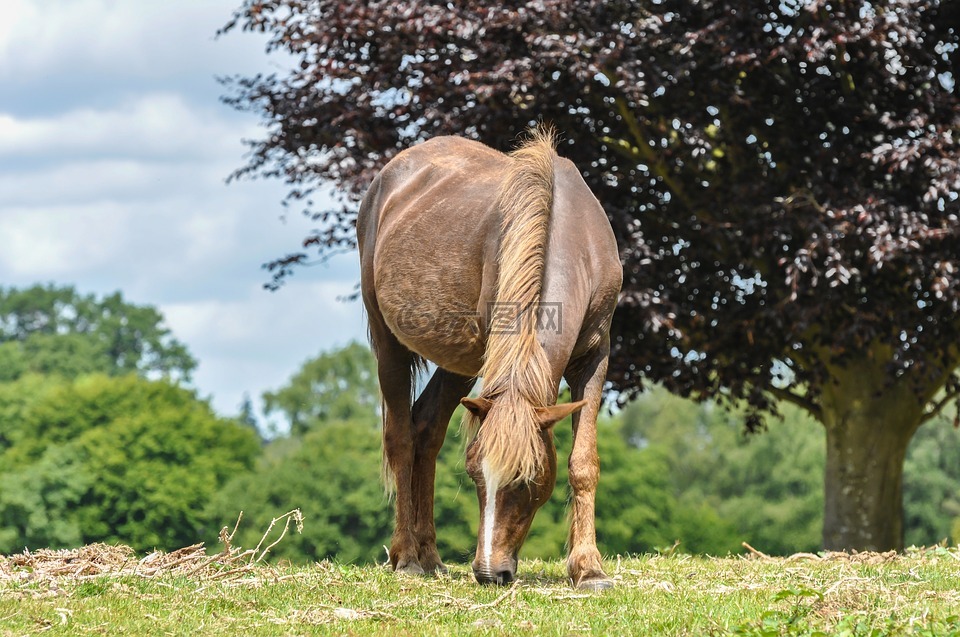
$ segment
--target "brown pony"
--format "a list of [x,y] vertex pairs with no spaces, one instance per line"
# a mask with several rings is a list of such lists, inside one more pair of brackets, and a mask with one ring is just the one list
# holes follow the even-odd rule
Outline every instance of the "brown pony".
[[[383,398],[384,477],[396,493],[396,524],[388,556],[395,571],[417,573],[445,571],[437,550],[433,506],[436,461],[451,415],[460,402],[468,408],[466,424],[473,437],[467,449],[466,470],[476,483],[480,507],[480,529],[473,569],[478,582],[505,584],[516,575],[517,555],[537,511],[551,495],[557,477],[552,425],[573,413],[574,444],[569,460],[572,509],[567,567],[572,584],[581,588],[608,588],[612,582],[603,572],[595,538],[594,501],[599,472],[595,430],[609,353],[609,328],[621,284],[622,270],[612,229],[601,207],[572,163],[557,156],[552,132],[539,129],[509,156],[478,143],[455,137],[436,138],[402,152],[377,175],[363,201],[357,221],[362,290]],[[414,379],[427,359],[438,367],[414,403]],[[572,403],[555,405],[561,377],[570,385]],[[484,379],[478,398],[466,398],[478,376]]]

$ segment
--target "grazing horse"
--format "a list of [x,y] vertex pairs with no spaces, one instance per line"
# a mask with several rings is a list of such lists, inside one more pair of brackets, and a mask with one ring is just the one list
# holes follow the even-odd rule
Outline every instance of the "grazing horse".
[[[480,527],[473,570],[478,582],[504,584],[515,578],[518,553],[538,509],[550,498],[557,477],[552,425],[573,413],[574,442],[568,465],[572,495],[567,570],[574,587],[599,589],[613,585],[603,570],[596,542],[594,505],[599,469],[595,430],[610,347],[609,328],[621,285],[622,268],[610,222],[573,163],[556,155],[553,133],[541,128],[509,155],[459,137],[439,137],[401,152],[376,176],[362,202],[357,221],[362,291],[382,394],[384,479],[396,496],[396,524],[388,555],[394,571],[419,574],[446,571],[437,550],[433,508],[436,461],[451,415],[460,402],[468,409],[465,420],[472,437],[466,453],[466,470],[476,484],[480,508]],[[414,403],[415,378],[427,359],[438,366]],[[570,385],[573,403],[556,405],[561,377]],[[484,379],[479,397],[467,397],[478,376]]]

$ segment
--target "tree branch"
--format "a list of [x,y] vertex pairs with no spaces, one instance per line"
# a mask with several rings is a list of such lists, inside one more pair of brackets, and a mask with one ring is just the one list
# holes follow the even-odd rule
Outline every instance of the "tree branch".
[[772,387],[767,387],[766,390],[780,400],[791,403],[801,408],[807,412],[813,417],[819,421],[821,418],[822,412],[821,408],[817,404],[805,397],[784,388]]
[[939,415],[947,405],[951,403],[960,396],[960,389],[948,393],[941,399],[933,404],[932,407],[921,416],[921,424],[925,423]]
[[658,156],[653,148],[651,148],[640,124],[623,98],[614,98],[618,113],[622,118],[634,140],[635,144],[629,144],[622,140],[614,140],[606,137],[604,141],[610,140],[611,144],[618,152],[629,151],[633,159],[639,159],[648,164],[656,176],[660,178],[669,189],[672,195],[677,197],[688,209],[693,210],[695,207],[680,185],[673,177]]

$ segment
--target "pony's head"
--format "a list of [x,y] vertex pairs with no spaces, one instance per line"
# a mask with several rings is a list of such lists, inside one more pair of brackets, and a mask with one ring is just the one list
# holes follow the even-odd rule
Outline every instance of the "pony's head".
[[554,424],[583,407],[587,401],[544,407],[535,407],[507,396],[494,398],[465,398],[460,402],[469,410],[468,423],[476,434],[467,447],[465,468],[476,485],[480,510],[480,524],[476,554],[472,567],[477,581],[482,584],[505,584],[512,581],[516,573],[518,552],[529,531],[536,512],[550,498],[556,482],[557,462],[552,429]]

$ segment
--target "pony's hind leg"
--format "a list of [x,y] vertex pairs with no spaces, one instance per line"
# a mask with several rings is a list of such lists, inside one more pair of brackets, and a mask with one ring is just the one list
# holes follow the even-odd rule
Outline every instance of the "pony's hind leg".
[[467,396],[475,380],[437,368],[426,387],[416,401],[413,408],[413,423],[416,434],[414,467],[413,472],[413,498],[416,515],[415,533],[418,544],[419,565],[428,573],[446,571],[437,550],[434,511],[434,499],[436,460],[443,443],[450,419],[461,398]]
[[395,489],[396,522],[389,552],[389,559],[394,570],[411,574],[424,574],[418,556],[418,544],[415,534],[415,514],[413,496],[414,432],[411,417],[411,393],[416,356],[398,341],[381,320],[370,311],[370,337],[377,360],[378,374],[383,403],[383,447],[385,480],[393,479]]
[[574,439],[569,461],[569,480],[572,492],[567,568],[572,583],[576,588],[595,589],[609,588],[614,584],[603,571],[600,554],[596,545],[595,516],[595,496],[599,475],[599,461],[596,439],[596,422],[602,399],[602,389],[606,374],[609,351],[609,341],[602,346],[570,365],[565,375],[571,388],[572,401],[586,399],[587,403],[581,410],[573,415],[573,427]]

